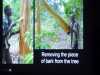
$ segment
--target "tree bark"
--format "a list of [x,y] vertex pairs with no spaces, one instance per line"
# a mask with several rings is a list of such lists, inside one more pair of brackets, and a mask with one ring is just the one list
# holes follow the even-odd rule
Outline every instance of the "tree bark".
[[37,16],[37,31],[40,35],[41,28],[40,23],[40,0],[37,0],[36,4],[37,2],[36,6],[37,4],[37,12],[36,10]]
[[28,24],[29,20],[28,22],[29,18],[29,0],[21,0],[21,15],[23,18],[22,22],[21,20],[20,29],[20,43],[19,41],[20,49],[20,54],[23,55],[24,55],[29,52],[29,48],[26,43],[24,39],[25,39],[25,33],[27,30],[28,26],[29,22]]

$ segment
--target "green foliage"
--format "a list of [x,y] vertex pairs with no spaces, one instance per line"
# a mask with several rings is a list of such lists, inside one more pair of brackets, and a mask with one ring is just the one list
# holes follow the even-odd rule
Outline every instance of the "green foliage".
[[26,33],[25,31],[25,41],[31,50],[33,49],[33,25],[31,24],[28,29]]
[[39,48],[43,49],[47,49],[50,48],[50,44],[46,43],[48,42],[43,43],[45,42],[41,43],[41,47]]
[[33,64],[33,52],[31,52],[25,55],[23,60],[23,64]]
[[54,32],[44,31],[41,33],[41,37],[44,37],[45,34],[45,37],[51,37],[55,35],[55,33]]
[[31,33],[30,32],[26,32],[25,35],[25,40],[27,43],[27,44],[32,51],[33,48],[33,38]]
[[[56,35],[55,32],[50,32],[45,29],[45,30],[42,31],[40,35],[36,34],[35,37],[35,47],[36,49],[41,48],[42,49],[51,48],[50,43],[44,42],[46,43],[42,42],[41,41],[42,38],[43,40],[46,36],[46,38],[50,38],[54,39]],[[44,40],[44,41],[45,41],[46,40]]]
[[74,14],[75,14],[77,19],[79,19],[81,15],[81,13],[83,6],[82,7],[83,3],[82,1],[84,0],[69,0],[65,5],[64,3],[65,11],[65,12],[68,17]]
[[38,49],[42,46],[41,45],[40,37],[37,33],[35,36],[35,48]]
[[12,28],[12,32],[17,32],[19,29],[19,24],[17,25]]

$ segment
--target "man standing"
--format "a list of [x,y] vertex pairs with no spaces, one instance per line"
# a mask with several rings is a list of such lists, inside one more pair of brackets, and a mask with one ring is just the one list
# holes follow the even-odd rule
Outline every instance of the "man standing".
[[71,25],[71,43],[72,49],[78,49],[78,45],[79,35],[79,25],[75,19],[75,15],[72,15],[70,19]]
[[9,5],[8,5],[4,7],[4,11],[5,17],[3,17],[3,51],[2,49],[3,54],[2,52],[3,58],[2,63],[11,64],[12,62],[9,50],[10,44],[9,45],[8,40],[10,37],[12,26],[12,21],[11,17],[12,15],[12,11]]
[[12,64],[12,61],[9,50],[10,46],[9,42],[8,41],[11,36],[16,34],[20,32],[20,30],[16,31],[17,32],[12,32],[12,28],[17,25],[15,24],[18,23],[22,21],[23,19],[23,17],[22,17],[18,19],[14,22],[12,22],[12,17],[11,19],[12,15],[12,10],[10,6],[8,5],[4,7],[4,14],[5,16],[3,18],[3,27],[2,25],[3,29],[3,43],[2,56],[3,54],[2,58],[2,62],[4,65],[4,63],[8,64]]

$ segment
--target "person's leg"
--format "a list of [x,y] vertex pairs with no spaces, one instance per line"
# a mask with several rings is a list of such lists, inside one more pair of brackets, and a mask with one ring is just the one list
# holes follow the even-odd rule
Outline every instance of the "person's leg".
[[3,48],[2,53],[2,64],[6,64],[5,54],[5,50]]
[[72,49],[75,49],[75,43],[76,39],[75,35],[75,31],[72,30],[71,33],[71,45]]
[[77,39],[78,41],[77,34],[75,31],[71,31],[71,45],[72,49],[78,49],[78,42]]
[[8,41],[8,37],[6,37],[5,40],[5,45],[6,43],[4,50],[4,58],[6,62],[6,64],[11,64],[12,62],[9,50],[10,46],[9,42]]
[[5,56],[6,64],[12,64],[12,60],[9,52],[9,49],[5,49]]
[[78,36],[76,31],[75,33],[75,38],[74,49],[78,49]]

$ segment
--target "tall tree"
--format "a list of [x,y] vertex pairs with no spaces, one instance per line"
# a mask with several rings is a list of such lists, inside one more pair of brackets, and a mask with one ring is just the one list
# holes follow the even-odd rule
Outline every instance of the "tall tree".
[[27,30],[29,22],[28,19],[29,21],[29,0],[21,0],[21,15],[23,18],[22,22],[21,20],[20,29],[20,43],[19,41],[20,49],[20,54],[23,55],[24,55],[29,52],[29,48],[26,43],[25,40],[25,33]]
[[[36,8],[35,9],[36,21],[35,20],[36,31],[38,35],[38,38],[37,38],[39,42],[38,44],[40,44],[40,43],[41,41],[41,36],[40,35],[41,31],[41,27],[40,14],[40,2],[42,1],[38,0],[35,0]],[[40,45],[39,45],[38,49],[39,47],[40,49]],[[37,42],[36,40],[35,42]]]
[[37,0],[36,3],[37,7],[36,5],[37,9],[36,11],[37,17],[36,16],[37,21],[37,31],[40,35],[40,28],[41,30],[40,23],[40,0]]

